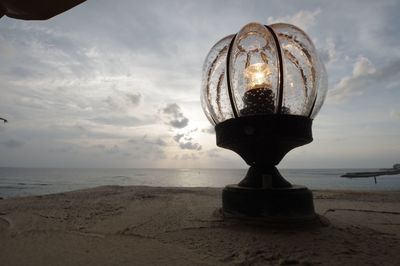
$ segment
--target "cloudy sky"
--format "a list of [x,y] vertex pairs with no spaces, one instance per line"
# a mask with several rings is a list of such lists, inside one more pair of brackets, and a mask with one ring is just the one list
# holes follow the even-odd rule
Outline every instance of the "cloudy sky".
[[289,153],[279,167],[297,168],[386,167],[400,161],[400,34],[399,1],[192,1],[182,0],[166,1],[90,0],[63,14],[44,22],[24,22],[4,17],[0,19],[0,116],[8,119],[9,123],[0,125],[0,166],[35,167],[246,167],[241,159],[232,152],[215,147],[215,135],[200,107],[199,95],[203,60],[214,43],[226,35],[239,31],[242,26],[253,21],[264,23],[285,22],[294,24],[304,29],[311,37],[324,60],[329,77],[329,92],[324,106],[314,122],[314,142]]

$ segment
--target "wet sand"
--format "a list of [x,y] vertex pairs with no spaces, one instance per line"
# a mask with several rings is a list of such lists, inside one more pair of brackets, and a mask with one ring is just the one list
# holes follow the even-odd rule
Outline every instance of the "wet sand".
[[321,215],[320,222],[314,226],[291,227],[252,223],[224,218],[220,213],[221,201],[221,189],[209,188],[170,188],[111,186],[51,195],[0,200],[0,265],[400,265],[400,192],[390,192],[374,193],[343,191],[314,191],[316,211]]

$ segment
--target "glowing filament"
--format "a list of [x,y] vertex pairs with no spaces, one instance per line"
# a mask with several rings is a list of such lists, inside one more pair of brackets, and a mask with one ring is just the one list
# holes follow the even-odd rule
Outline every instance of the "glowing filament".
[[270,78],[271,72],[267,64],[263,63],[256,63],[258,64],[253,64],[247,67],[244,71],[244,75],[246,79],[246,89],[249,90],[253,89],[262,88],[271,89],[271,85]]

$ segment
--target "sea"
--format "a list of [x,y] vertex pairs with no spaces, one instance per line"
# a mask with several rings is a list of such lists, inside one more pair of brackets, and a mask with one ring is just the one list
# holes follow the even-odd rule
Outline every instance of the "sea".
[[[246,173],[248,169],[125,169],[110,168],[104,169],[42,168],[0,168],[0,198],[7,198],[49,194],[84,189],[100,186],[114,185],[125,186],[183,187],[223,187],[228,184],[238,183]],[[378,176],[376,184],[373,178],[356,178],[352,179],[340,177],[347,172],[355,172],[376,171],[380,169],[279,169],[282,175],[293,184],[304,185],[315,190],[345,190],[368,191],[400,191],[400,175]]]

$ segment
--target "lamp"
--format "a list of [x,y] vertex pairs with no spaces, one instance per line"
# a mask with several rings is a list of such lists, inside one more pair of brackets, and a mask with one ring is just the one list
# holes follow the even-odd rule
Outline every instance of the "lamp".
[[313,219],[315,215],[312,192],[304,186],[293,185],[283,178],[276,167],[286,154],[294,148],[310,143],[312,139],[312,122],[322,106],[327,90],[327,77],[323,63],[319,59],[312,41],[302,30],[293,25],[280,23],[267,26],[257,23],[248,23],[236,34],[225,37],[214,45],[206,58],[203,69],[201,100],[203,109],[208,119],[215,126],[217,146],[237,152],[250,167],[244,179],[238,185],[229,185],[224,188],[222,195],[224,213],[232,216],[261,217],[275,220],[290,219]]

